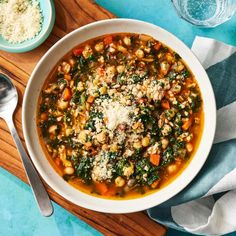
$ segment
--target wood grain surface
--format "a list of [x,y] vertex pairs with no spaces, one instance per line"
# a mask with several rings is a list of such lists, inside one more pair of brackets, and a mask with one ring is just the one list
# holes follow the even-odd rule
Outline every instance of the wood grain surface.
[[[21,124],[21,111],[24,92],[29,77],[36,64],[45,52],[56,42],[66,34],[79,27],[94,21],[116,17],[90,0],[55,0],[56,16],[56,22],[52,32],[48,39],[38,48],[30,52],[17,54],[0,51],[0,73],[4,73],[10,77],[17,88],[19,95],[19,103],[14,116],[14,120],[21,139],[24,144],[24,141]],[[51,199],[101,232],[105,235],[125,235],[129,236],[134,235],[164,235],[166,231],[165,227],[162,226],[149,219],[147,215],[143,212],[128,214],[106,214],[95,212],[79,207],[64,199],[45,184],[50,195]],[[25,182],[28,183],[17,151],[4,120],[0,120],[0,166],[7,170]]]

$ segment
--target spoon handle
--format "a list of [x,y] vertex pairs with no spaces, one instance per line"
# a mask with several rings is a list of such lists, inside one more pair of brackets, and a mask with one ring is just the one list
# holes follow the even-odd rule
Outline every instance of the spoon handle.
[[14,125],[12,117],[5,120],[7,121],[8,126],[14,141],[21,157],[26,174],[33,191],[34,196],[37,202],[42,215],[45,216],[50,216],[53,212],[53,207],[51,203],[50,199],[42,182],[32,163],[23,146],[18,135]]

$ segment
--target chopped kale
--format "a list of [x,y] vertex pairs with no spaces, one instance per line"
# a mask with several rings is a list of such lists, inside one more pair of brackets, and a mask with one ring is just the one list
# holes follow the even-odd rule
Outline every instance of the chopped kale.
[[87,183],[91,181],[91,174],[93,158],[91,157],[83,157],[78,160],[78,163],[74,164],[74,168],[75,166],[77,176],[82,179],[85,183]]

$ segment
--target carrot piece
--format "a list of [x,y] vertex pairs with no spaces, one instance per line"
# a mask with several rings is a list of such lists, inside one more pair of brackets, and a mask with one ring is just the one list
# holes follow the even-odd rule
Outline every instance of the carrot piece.
[[57,157],[54,162],[56,163],[56,165],[60,167],[61,165],[61,161],[59,157]]
[[40,117],[42,121],[45,121],[47,118],[48,117],[46,112],[42,112],[44,113],[41,113]]
[[184,121],[183,125],[182,126],[183,131],[184,130],[188,130],[189,128],[192,124],[192,118],[191,116],[188,120]]
[[83,48],[76,48],[73,50],[73,54],[76,56],[78,56],[82,54],[83,50]]
[[155,189],[156,188],[157,188],[160,182],[160,180],[158,180],[154,181],[151,185],[151,188]]
[[107,187],[106,183],[102,182],[97,182],[95,185],[98,192],[102,195],[103,195],[108,191],[108,187]]
[[65,80],[70,81],[71,79],[71,75],[67,74],[65,74],[64,77]]
[[162,108],[166,109],[170,109],[170,105],[168,100],[162,100],[161,104]]
[[150,157],[150,162],[154,165],[158,166],[160,163],[160,155],[158,154],[151,154]]
[[113,187],[110,187],[106,193],[105,192],[104,196],[115,196],[116,192],[116,188],[117,190],[116,186],[111,186]]
[[87,100],[88,103],[92,104],[94,100],[94,96],[90,95]]
[[113,37],[110,35],[109,35],[105,37],[104,40],[104,44],[107,45],[111,44],[113,41]]
[[62,95],[63,99],[67,101],[71,99],[72,95],[71,90],[70,88],[65,88]]

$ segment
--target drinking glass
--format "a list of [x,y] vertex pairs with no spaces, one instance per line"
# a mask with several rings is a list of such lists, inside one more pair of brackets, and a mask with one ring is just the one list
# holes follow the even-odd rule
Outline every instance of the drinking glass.
[[236,10],[236,0],[172,0],[172,2],[176,10],[180,17],[193,24],[198,26],[205,27],[214,27],[223,23],[230,19],[234,14]]

